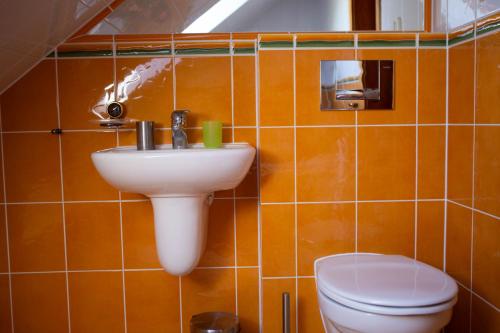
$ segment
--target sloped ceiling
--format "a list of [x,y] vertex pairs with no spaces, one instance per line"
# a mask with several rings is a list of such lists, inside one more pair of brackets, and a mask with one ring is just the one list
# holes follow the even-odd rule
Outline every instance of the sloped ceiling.
[[107,6],[111,4],[114,0],[1,0],[0,5],[0,94],[56,47]]

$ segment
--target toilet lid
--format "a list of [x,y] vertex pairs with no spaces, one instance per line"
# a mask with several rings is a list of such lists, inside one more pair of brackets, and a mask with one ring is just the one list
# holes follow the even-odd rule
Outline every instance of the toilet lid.
[[449,301],[454,298],[457,293],[457,286],[455,281],[445,273],[424,263],[400,255],[382,255],[359,253],[357,254],[343,254],[322,258],[316,261],[316,276],[319,289],[327,296],[336,299],[343,298],[356,302],[374,305],[393,307],[408,307],[429,306]]

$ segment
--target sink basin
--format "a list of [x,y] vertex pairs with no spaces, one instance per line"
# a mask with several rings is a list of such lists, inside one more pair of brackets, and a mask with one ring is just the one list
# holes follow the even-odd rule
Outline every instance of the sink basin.
[[108,183],[123,192],[132,192],[144,194],[151,199],[154,211],[157,252],[161,263],[165,270],[175,275],[185,275],[192,271],[197,264],[205,247],[208,210],[211,192],[235,188],[243,179],[251,165],[255,155],[255,149],[247,144],[226,144],[217,149],[207,149],[200,145],[190,145],[188,149],[175,150],[169,145],[157,146],[157,150],[138,151],[135,146],[119,147],[95,152],[91,154],[92,161],[100,174]]

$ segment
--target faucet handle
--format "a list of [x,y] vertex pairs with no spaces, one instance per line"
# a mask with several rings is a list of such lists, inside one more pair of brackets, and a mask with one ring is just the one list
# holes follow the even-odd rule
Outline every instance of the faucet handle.
[[171,119],[172,127],[181,126],[185,126],[186,123],[187,113],[190,110],[174,110],[171,114]]

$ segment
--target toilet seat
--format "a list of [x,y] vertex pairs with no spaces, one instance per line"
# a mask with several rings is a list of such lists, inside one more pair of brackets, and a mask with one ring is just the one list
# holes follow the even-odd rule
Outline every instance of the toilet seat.
[[456,302],[457,286],[455,281],[444,273],[431,266],[403,256],[395,255],[382,255],[363,253],[352,253],[320,258],[315,263],[315,271],[318,290],[329,299],[345,306],[358,310],[373,313],[389,315],[416,315],[436,313],[452,308]]

